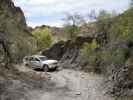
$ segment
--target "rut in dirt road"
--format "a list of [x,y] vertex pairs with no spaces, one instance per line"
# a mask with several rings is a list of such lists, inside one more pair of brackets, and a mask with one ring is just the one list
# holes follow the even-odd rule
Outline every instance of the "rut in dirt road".
[[51,91],[48,90],[48,91],[35,92],[34,94],[36,95],[32,96],[31,100],[114,100],[114,99],[106,95],[104,89],[102,85],[103,85],[104,79],[103,77],[98,75],[85,73],[83,72],[71,70],[64,70],[57,72],[49,73],[51,77],[51,79],[50,80],[56,84],[53,90]]

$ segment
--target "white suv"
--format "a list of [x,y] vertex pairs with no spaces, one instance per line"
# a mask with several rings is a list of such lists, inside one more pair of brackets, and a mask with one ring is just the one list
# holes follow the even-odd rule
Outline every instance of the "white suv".
[[46,56],[42,56],[37,55],[33,56],[28,56],[24,57],[23,61],[24,65],[32,67],[34,69],[39,69],[37,68],[42,69],[44,70],[42,71],[46,71],[46,72],[50,70],[48,69],[55,69],[59,66],[57,66],[58,62],[57,60],[48,60]]

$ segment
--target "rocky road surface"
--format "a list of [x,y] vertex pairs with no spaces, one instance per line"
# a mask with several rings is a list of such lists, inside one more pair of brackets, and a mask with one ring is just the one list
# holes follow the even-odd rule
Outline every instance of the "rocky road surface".
[[[46,72],[35,72],[36,74],[40,74],[41,78],[43,75],[47,75],[48,76],[50,81],[51,81],[56,84],[52,87],[52,92],[51,90],[47,90],[47,91],[42,89],[42,90],[31,91],[29,92],[30,98],[30,100],[114,100],[114,99],[105,94],[105,85],[103,84],[104,80],[105,79],[101,76],[92,73],[88,73],[90,74],[84,72],[67,69],[63,69],[59,71],[44,73]],[[24,70],[24,69],[20,71],[32,71],[30,70]]]

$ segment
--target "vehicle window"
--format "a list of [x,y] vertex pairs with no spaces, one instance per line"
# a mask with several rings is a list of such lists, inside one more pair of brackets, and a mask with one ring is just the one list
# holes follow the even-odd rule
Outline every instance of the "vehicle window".
[[29,60],[27,56],[26,58],[23,59],[27,61]]
[[30,61],[41,61],[39,59],[32,57]]
[[47,57],[39,57],[41,61],[42,60],[43,61],[47,60]]
[[39,59],[36,58],[33,60],[37,61],[41,61]]

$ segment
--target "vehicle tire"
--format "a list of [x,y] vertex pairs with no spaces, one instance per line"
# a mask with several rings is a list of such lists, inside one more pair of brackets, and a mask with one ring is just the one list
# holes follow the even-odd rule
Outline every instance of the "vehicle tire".
[[50,71],[49,70],[49,69],[48,65],[44,65],[43,67],[43,71],[46,72]]

